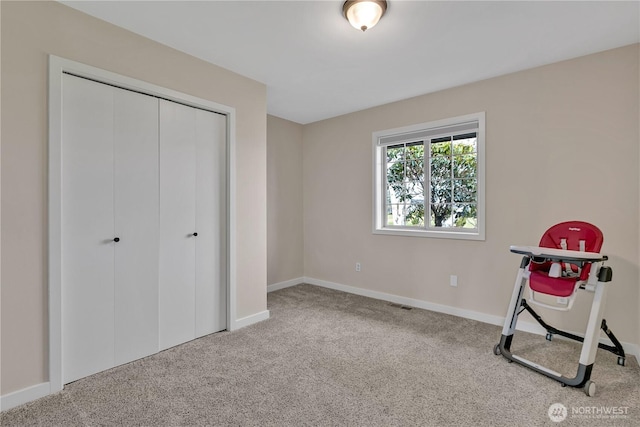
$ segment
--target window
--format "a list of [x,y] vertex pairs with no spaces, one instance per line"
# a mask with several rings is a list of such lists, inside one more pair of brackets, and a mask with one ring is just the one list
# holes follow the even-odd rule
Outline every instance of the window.
[[484,240],[484,113],[475,114],[373,133],[374,155],[374,233],[416,236]]

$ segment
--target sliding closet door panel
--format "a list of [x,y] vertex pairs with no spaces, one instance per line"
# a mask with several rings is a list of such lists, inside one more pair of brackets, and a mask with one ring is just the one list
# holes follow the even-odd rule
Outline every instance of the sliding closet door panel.
[[62,276],[63,382],[67,383],[114,366],[114,297],[113,293],[114,271],[113,146],[113,88],[69,75],[63,75],[62,161]]
[[165,349],[195,338],[195,243],[197,231],[195,227],[195,188],[196,172],[194,167],[196,159],[195,128],[195,109],[160,99],[160,274],[160,298],[159,315],[160,349]]
[[159,186],[158,167],[158,99],[148,96],[120,89],[114,89],[115,111],[114,131],[115,135],[115,234],[120,240],[115,246],[115,364],[119,365],[158,352],[158,221]]
[[226,227],[226,117],[221,115],[197,109],[196,116],[196,227],[199,233],[196,242],[196,336],[201,336],[226,329],[226,261],[225,257]]

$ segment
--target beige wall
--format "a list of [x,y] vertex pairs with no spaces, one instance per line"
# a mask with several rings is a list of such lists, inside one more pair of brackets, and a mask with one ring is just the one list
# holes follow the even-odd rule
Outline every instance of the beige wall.
[[272,116],[267,116],[267,193],[268,197],[267,206],[267,272],[267,284],[274,284],[302,277],[304,268],[303,251],[302,172],[302,125]]
[[[639,299],[639,97],[639,46],[633,45],[438,92],[307,125],[303,128],[304,224],[305,276],[498,316],[505,316],[520,258],[508,251],[511,244],[536,245],[545,229],[559,221],[578,219],[598,224],[605,236],[603,251],[609,255],[615,278],[609,289],[605,318],[621,340],[640,344],[638,319]],[[482,111],[486,112],[486,241],[473,241],[372,235],[372,132]],[[559,326],[583,332],[591,296],[582,292],[571,315],[558,319]],[[458,275],[458,287],[449,287],[449,275]],[[361,262],[362,272],[355,272],[354,263]]]
[[2,88],[1,173],[1,247],[1,395],[48,381],[47,263],[47,98],[48,54],[53,54],[233,107],[237,113],[237,308],[238,319],[266,310],[266,89],[264,85],[194,58],[53,2],[15,2],[1,1],[1,84]]

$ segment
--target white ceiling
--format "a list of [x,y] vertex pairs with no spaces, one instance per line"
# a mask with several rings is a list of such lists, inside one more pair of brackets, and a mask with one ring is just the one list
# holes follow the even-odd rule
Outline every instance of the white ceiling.
[[341,13],[342,1],[62,1],[69,6],[267,85],[268,113],[303,124],[516,71],[634,43],[640,41],[640,3],[636,1],[617,2],[609,1],[530,2],[516,1],[422,1],[390,0],[387,13],[376,27],[362,33],[350,26]]

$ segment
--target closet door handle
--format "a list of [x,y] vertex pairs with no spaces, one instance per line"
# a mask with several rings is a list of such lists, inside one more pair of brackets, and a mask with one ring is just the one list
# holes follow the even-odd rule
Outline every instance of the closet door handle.
[[120,241],[120,238],[118,237],[116,237],[112,240],[117,243],[118,242]]
[[197,231],[196,233],[195,231],[193,234],[194,237],[197,237],[198,235]]

